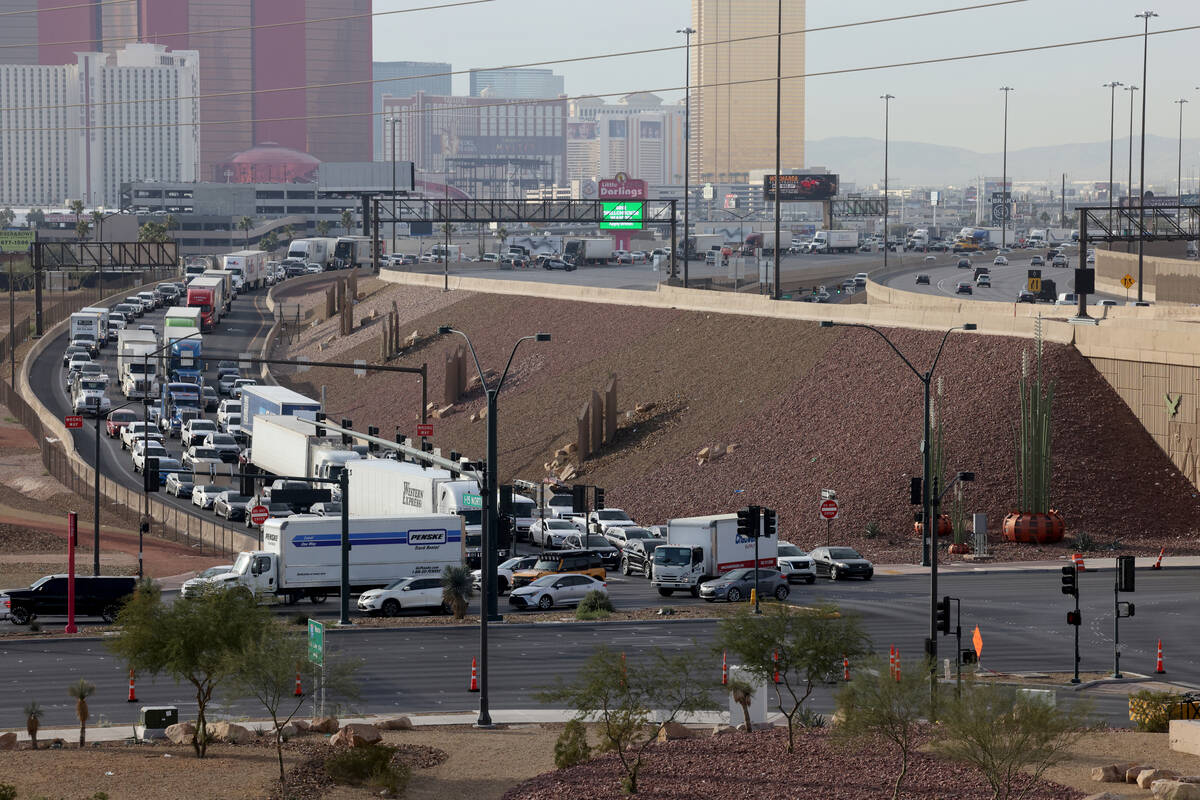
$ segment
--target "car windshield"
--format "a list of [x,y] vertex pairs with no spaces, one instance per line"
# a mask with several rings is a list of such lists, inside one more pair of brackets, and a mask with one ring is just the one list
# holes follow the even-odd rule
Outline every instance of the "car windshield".
[[224,498],[227,503],[247,503],[251,499],[247,496],[238,494],[232,494],[226,493]]
[[830,548],[829,552],[830,558],[841,559],[860,559],[861,555],[855,550],[851,548]]
[[742,579],[750,574],[750,569],[738,569],[725,573],[721,578],[721,580],[729,581]]
[[586,547],[593,548],[611,548],[611,545],[605,537],[595,534],[587,535],[586,543]]
[[534,564],[533,569],[537,571],[554,571],[559,569],[560,563],[560,559],[541,559]]
[[222,566],[211,567],[201,572],[197,577],[205,579],[212,578],[229,572],[233,569],[232,565],[224,565]]
[[202,492],[208,494],[215,494],[221,491],[222,487],[215,485],[203,485],[197,488]]
[[209,437],[210,444],[217,445],[236,445],[234,438],[228,434],[215,434]]
[[548,530],[577,530],[574,524],[565,520],[545,520],[545,525]]
[[531,582],[529,585],[534,586],[543,587],[552,585],[560,576],[555,574],[553,575],[549,575],[543,576]]
[[571,495],[554,495],[549,500],[548,505],[556,507],[561,507],[570,508],[573,504],[573,499]]
[[790,557],[795,556],[804,556],[807,554],[795,545],[784,543],[780,543],[778,547],[778,555]]
[[688,548],[680,547],[669,547],[655,546],[653,553],[653,557],[654,563],[663,565],[674,566],[687,566],[690,562],[690,552]]
[[654,538],[649,531],[641,528],[626,528],[624,532],[627,540],[640,539],[649,539]]
[[132,422],[136,417],[135,412],[120,410],[110,414],[109,419],[114,422]]

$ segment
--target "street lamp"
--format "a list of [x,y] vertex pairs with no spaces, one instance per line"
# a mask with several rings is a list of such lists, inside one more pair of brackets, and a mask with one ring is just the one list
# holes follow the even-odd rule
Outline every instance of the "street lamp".
[[497,400],[519,346],[526,340],[541,342],[551,341],[551,334],[542,332],[519,338],[514,345],[503,372],[494,386],[490,386],[479,363],[472,341],[466,333],[450,326],[439,326],[438,335],[454,333],[466,340],[486,395],[487,405],[487,460],[484,472],[484,517],[481,532],[482,567],[481,580],[484,596],[481,600],[480,619],[480,707],[476,727],[491,727],[492,723],[488,706],[488,649],[487,638],[489,617],[500,620],[496,609],[497,561],[496,557],[498,512],[497,481]]
[[[974,331],[977,327],[975,323],[968,323],[948,329],[944,334],[929,369],[922,374],[882,331],[870,325],[858,323],[841,323],[826,320],[820,323],[821,327],[854,327],[867,329],[881,337],[923,384],[924,398],[923,434],[921,449],[923,462],[922,501],[923,554],[922,566],[929,566],[931,582],[930,619],[930,639],[928,650],[934,676],[936,672],[937,650],[937,520],[933,518],[934,507],[939,504],[942,493],[935,494],[932,458],[931,435],[931,384],[933,375],[949,334],[955,330]],[[973,473],[970,478],[958,477],[964,480],[973,480]]]
[[389,255],[395,252],[397,227],[396,224],[396,196],[397,168],[396,153],[395,124],[398,118],[393,115],[388,117],[384,120],[390,125],[390,134],[389,138],[391,147],[392,177],[392,227],[391,246],[392,250]]
[[1189,101],[1182,98],[1173,102],[1179,105],[1179,128],[1177,174],[1177,188],[1178,204],[1182,206],[1182,197],[1183,197],[1181,176],[1182,174],[1182,148],[1183,116],[1183,105]]
[[884,181],[884,222],[883,229],[884,251],[884,268],[887,269],[889,248],[888,231],[889,209],[889,156],[890,114],[890,100],[895,98],[889,93],[879,97],[885,101],[885,148]]
[[1101,86],[1110,88],[1110,156],[1108,190],[1109,220],[1109,228],[1111,232],[1112,226],[1113,190],[1113,178],[1115,131],[1115,88],[1119,86],[1123,86],[1122,82],[1113,81]]
[[781,165],[781,103],[782,41],[782,12],[783,0],[778,0],[777,39],[776,111],[775,167],[774,232],[775,239],[773,250],[773,283],[771,296],[775,301],[781,298],[780,280],[781,264],[780,246],[781,242],[781,205],[780,201]]
[[[101,464],[101,417],[98,407],[95,424],[95,469],[93,513],[94,518],[93,525],[93,576],[100,576],[100,486]],[[119,410],[136,403],[138,401],[130,401],[109,410],[109,415]]]
[[684,222],[683,265],[683,285],[686,289],[688,285],[689,255],[689,208],[690,160],[690,37],[697,31],[689,26],[682,29],[677,29],[676,34],[685,34],[685,104],[684,137],[685,148],[684,181]]
[[1008,94],[1015,89],[1004,85],[1000,89],[1004,94],[1003,154],[1002,161],[1002,176],[1001,195],[1003,200],[1001,219],[1001,250],[1006,246],[1006,225],[1009,211],[1008,210],[1009,197],[1007,175],[1007,129],[1008,107]]
[[1141,124],[1139,194],[1138,264],[1137,297],[1138,301],[1143,301],[1144,233],[1145,161],[1145,134],[1146,112],[1146,89],[1148,58],[1148,27],[1150,18],[1159,16],[1154,11],[1148,10],[1133,16],[1144,19],[1143,50],[1143,85]]
[[1140,87],[1133,85],[1127,85],[1124,90],[1130,93],[1129,137],[1128,140],[1128,163],[1127,206],[1132,207],[1132,167],[1134,116],[1135,111],[1134,106],[1134,92],[1138,91]]

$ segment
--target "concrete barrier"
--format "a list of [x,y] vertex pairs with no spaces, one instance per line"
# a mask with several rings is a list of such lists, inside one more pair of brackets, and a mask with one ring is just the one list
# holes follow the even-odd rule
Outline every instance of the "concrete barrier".
[[1194,720],[1170,720],[1169,725],[1169,746],[1171,750],[1200,756],[1200,721]]

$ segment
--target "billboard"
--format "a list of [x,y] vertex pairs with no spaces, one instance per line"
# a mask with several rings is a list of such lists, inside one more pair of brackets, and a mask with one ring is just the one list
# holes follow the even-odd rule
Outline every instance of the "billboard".
[[23,253],[28,252],[31,245],[33,244],[35,231],[31,230],[0,230],[0,252],[7,253]]
[[[837,195],[839,184],[839,175],[785,175],[779,176],[779,202],[815,202],[829,199]],[[763,193],[764,201],[773,202],[775,198],[776,182],[777,175],[764,175]]]
[[605,200],[628,200],[645,199],[647,195],[647,185],[644,180],[629,178],[626,173],[620,172],[610,179],[601,179],[598,183],[598,199]]
[[641,230],[644,226],[644,202],[612,201],[610,202],[601,202],[601,221],[599,226],[600,230]]

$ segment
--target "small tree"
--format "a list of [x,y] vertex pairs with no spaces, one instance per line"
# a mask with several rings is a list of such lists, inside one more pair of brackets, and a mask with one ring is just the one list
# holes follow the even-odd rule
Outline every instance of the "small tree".
[[286,224],[281,231],[281,239],[288,241],[289,245],[295,235],[294,228],[291,224]]
[[470,570],[464,565],[448,565],[444,568],[441,578],[443,590],[443,603],[451,609],[455,619],[463,619],[467,612],[469,601],[473,593],[473,579]]
[[253,219],[248,216],[244,216],[237,222],[237,228],[244,233],[244,245],[248,250],[248,242],[249,232],[253,226]]
[[350,235],[352,227],[354,223],[354,213],[349,209],[345,209],[341,212],[340,221],[342,227],[345,231],[346,235]]
[[160,590],[150,581],[141,583],[117,616],[121,633],[107,643],[109,648],[132,668],[151,675],[166,674],[177,681],[192,684],[197,705],[197,729],[192,739],[197,757],[204,758],[207,747],[206,709],[216,691],[230,681],[237,671],[237,658],[262,636],[265,628],[275,624],[270,611],[258,606],[252,594],[240,587],[210,587],[185,602],[163,603]]
[[327,236],[331,228],[331,223],[327,220],[322,219],[317,221],[316,226],[317,235],[322,237]]
[[86,741],[86,723],[90,716],[90,712],[86,700],[95,690],[95,685],[81,678],[78,682],[68,687],[68,692],[70,696],[76,699],[75,707],[77,718],[80,723],[80,732],[79,747],[84,748]]
[[834,728],[833,737],[844,744],[857,745],[879,738],[892,742],[900,752],[900,764],[892,789],[892,800],[897,800],[909,765],[910,757],[917,744],[922,718],[929,718],[930,698],[930,665],[927,661],[921,669],[902,669],[899,680],[876,658],[858,671],[856,680],[847,684],[834,696],[840,721]]
[[40,720],[43,715],[43,710],[38,702],[34,701],[27,704],[24,708],[24,713],[26,717],[26,726],[27,732],[30,738],[32,749],[38,749],[37,735],[40,725]]
[[[970,765],[982,772],[993,792],[993,800],[1020,800],[1048,768],[1065,760],[1071,747],[1085,734],[1096,728],[1088,722],[1090,707],[1083,702],[1060,708],[1008,687],[976,685],[963,690],[961,697],[939,709],[939,724],[935,730],[934,750],[944,757]],[[1024,787],[1014,791],[1017,778],[1024,779]]]
[[750,714],[750,708],[756,688],[749,682],[739,678],[730,678],[726,687],[732,700],[742,708],[745,727],[748,732],[754,730]]
[[[576,710],[575,720],[597,719],[601,726],[603,747],[615,752],[625,773],[623,787],[627,793],[634,794],[638,791],[638,777],[646,750],[655,740],[659,731],[682,714],[714,708],[712,683],[701,676],[703,671],[689,652],[674,654],[655,648],[646,662],[627,662],[624,654],[600,646],[577,673],[570,684],[560,678],[555,686],[534,695],[543,703],[560,703]],[[652,715],[657,712],[662,720],[656,725],[652,725]]]
[[164,225],[167,232],[169,234],[175,230],[178,226],[178,218],[172,214],[168,214],[165,218]]
[[259,244],[259,249],[270,253],[278,248],[278,242],[277,235],[274,231],[270,231],[261,238]]
[[568,768],[587,761],[591,755],[591,749],[587,741],[587,731],[583,723],[577,719],[567,721],[563,732],[556,741],[554,751],[555,766],[560,769]]
[[32,208],[26,215],[27,226],[33,228],[39,227],[45,223],[45,212],[39,208]]
[[16,215],[12,208],[7,206],[2,210],[0,210],[0,227],[10,227],[15,219]]
[[78,241],[82,242],[86,239],[90,231],[91,225],[89,221],[85,219],[78,219],[75,225],[75,230]]
[[[788,752],[794,752],[794,730],[802,708],[818,683],[834,681],[839,675],[843,656],[857,658],[866,652],[867,641],[857,617],[839,611],[833,606],[822,606],[814,610],[797,612],[787,605],[774,605],[763,615],[755,615],[747,609],[719,623],[715,650],[736,654],[745,669],[761,681],[774,685],[778,708],[788,721]],[[773,683],[775,674],[779,674],[779,683]]]

